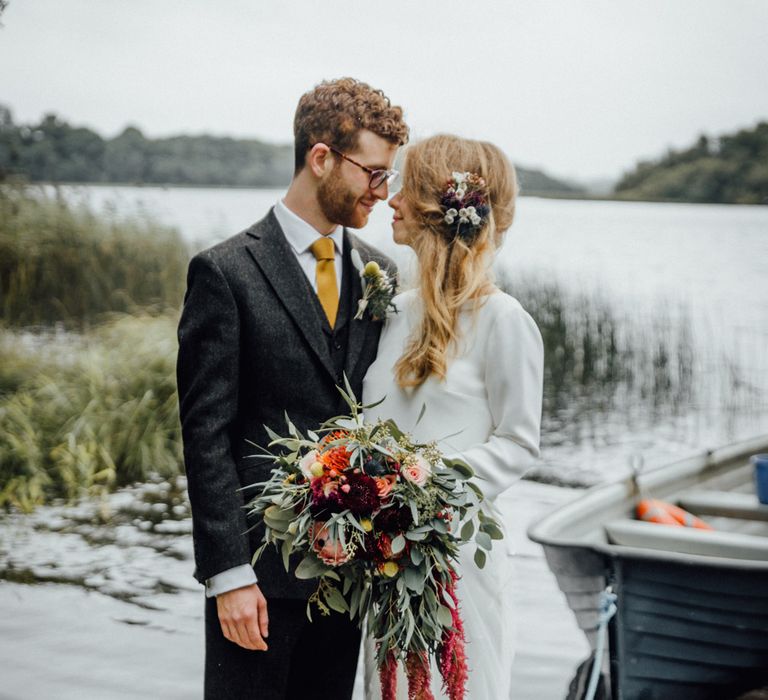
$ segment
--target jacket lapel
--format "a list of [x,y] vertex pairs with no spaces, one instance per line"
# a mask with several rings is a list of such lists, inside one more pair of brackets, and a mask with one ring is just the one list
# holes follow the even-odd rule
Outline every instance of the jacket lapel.
[[250,241],[246,247],[303,335],[306,341],[335,381],[335,372],[322,329],[320,317],[315,308],[314,293],[290,246],[287,241],[272,210],[267,216],[247,231]]
[[372,322],[367,314],[360,320],[355,320],[353,316],[357,313],[358,303],[362,296],[362,285],[359,272],[352,264],[350,255],[351,249],[357,249],[366,263],[366,255],[357,245],[357,240],[344,229],[344,245],[345,265],[349,266],[351,284],[352,288],[350,297],[349,320],[350,325],[348,337],[348,344],[345,362],[345,372],[350,378],[358,362],[365,339]]

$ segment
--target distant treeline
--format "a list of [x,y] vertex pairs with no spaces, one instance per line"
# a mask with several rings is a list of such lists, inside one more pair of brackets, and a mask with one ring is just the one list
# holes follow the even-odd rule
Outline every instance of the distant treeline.
[[257,140],[207,136],[179,136],[155,139],[146,138],[139,129],[130,126],[113,139],[105,139],[88,128],[72,126],[53,114],[46,115],[37,125],[14,125],[9,109],[0,106],[0,174],[22,175],[34,182],[55,182],[172,184],[238,186],[278,186],[287,184],[291,178],[293,162],[292,146],[268,144]]
[[768,203],[768,122],[760,122],[752,129],[740,130],[734,134],[711,138],[702,134],[693,146],[681,151],[670,150],[658,160],[642,162],[623,176],[615,188],[615,194],[623,199],[724,203]]
[[[46,115],[38,125],[15,125],[9,109],[0,105],[0,175],[21,175],[34,182],[132,183],[141,184],[172,184],[220,186],[281,187],[290,183],[293,167],[293,148],[289,145],[275,145],[252,139],[237,139],[204,135],[149,139],[136,127],[129,127],[113,139],[105,139],[88,128],[71,126],[54,114]],[[529,193],[553,193],[576,194],[582,191],[536,170],[517,168],[523,191]]]

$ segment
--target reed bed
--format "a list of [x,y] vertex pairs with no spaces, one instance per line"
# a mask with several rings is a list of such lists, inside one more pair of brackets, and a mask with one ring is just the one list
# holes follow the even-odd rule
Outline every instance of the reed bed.
[[0,385],[5,389],[0,396],[0,505],[12,505],[27,511],[55,496],[73,499],[86,493],[95,495],[129,483],[146,480],[152,473],[167,477],[181,473],[180,433],[175,378],[175,314],[136,316],[121,315],[84,334],[60,335],[53,343],[49,335],[26,336],[5,331],[0,342]]
[[565,439],[578,443],[581,429],[608,416],[628,426],[640,418],[649,425],[661,420],[664,416],[677,415],[690,409],[696,399],[696,391],[707,390],[696,382],[696,358],[701,349],[695,347],[690,316],[686,309],[675,309],[675,316],[659,313],[652,318],[620,316],[610,302],[599,295],[579,293],[564,289],[558,284],[531,277],[514,280],[501,273],[500,285],[519,299],[539,325],[545,347],[543,444],[554,444]]
[[25,326],[58,322],[73,327],[83,327],[109,312],[130,312],[149,305],[161,308],[179,308],[184,291],[184,275],[190,253],[177,231],[141,216],[123,218],[107,214],[97,215],[85,206],[72,206],[59,197],[48,196],[39,188],[0,184],[0,318],[6,325]]

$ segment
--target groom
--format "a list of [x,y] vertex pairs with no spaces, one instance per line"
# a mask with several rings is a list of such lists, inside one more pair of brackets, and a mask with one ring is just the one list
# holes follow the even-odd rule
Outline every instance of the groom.
[[269,546],[253,570],[250,562],[262,531],[249,533],[242,502],[251,492],[238,489],[269,478],[272,463],[251,457],[254,443],[265,447],[269,441],[264,425],[283,434],[286,413],[300,430],[312,429],[347,408],[336,388],[347,376],[356,395],[361,396],[364,373],[375,358],[381,324],[368,318],[353,320],[362,291],[359,276],[351,262],[350,251],[356,248],[363,261],[374,260],[394,272],[391,261],[347,231],[365,226],[374,204],[387,198],[396,151],[409,138],[400,107],[392,106],[386,96],[364,83],[348,78],[322,83],[301,97],[294,120],[295,172],[287,194],[262,219],[243,232],[195,256],[189,265],[188,286],[179,327],[178,384],[185,462],[192,513],[197,579],[206,586],[206,700],[341,699],[352,696],[360,633],[348,617],[336,613],[307,620],[306,602],[316,586],[285,572],[279,552]]

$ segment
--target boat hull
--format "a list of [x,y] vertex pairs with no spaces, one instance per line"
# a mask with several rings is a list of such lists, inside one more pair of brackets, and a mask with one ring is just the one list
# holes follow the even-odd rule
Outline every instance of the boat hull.
[[608,649],[601,662],[613,700],[729,700],[748,690],[768,685],[768,557],[763,553],[768,533],[764,512],[754,512],[752,521],[732,520],[738,532],[732,539],[742,547],[722,548],[723,533],[703,534],[691,551],[664,551],[663,544],[670,531],[650,528],[651,537],[663,540],[647,546],[617,544],[608,537],[612,522],[628,523],[631,537],[645,538],[647,528],[630,525],[639,490],[650,490],[655,497],[673,500],[700,487],[726,492],[746,492],[750,487],[749,454],[768,451],[767,439],[732,446],[650,472],[636,484],[626,480],[592,489],[583,497],[559,509],[529,529],[529,537],[542,545],[547,561],[594,652],[598,634],[601,592],[609,585],[617,596],[617,610],[609,625]]

